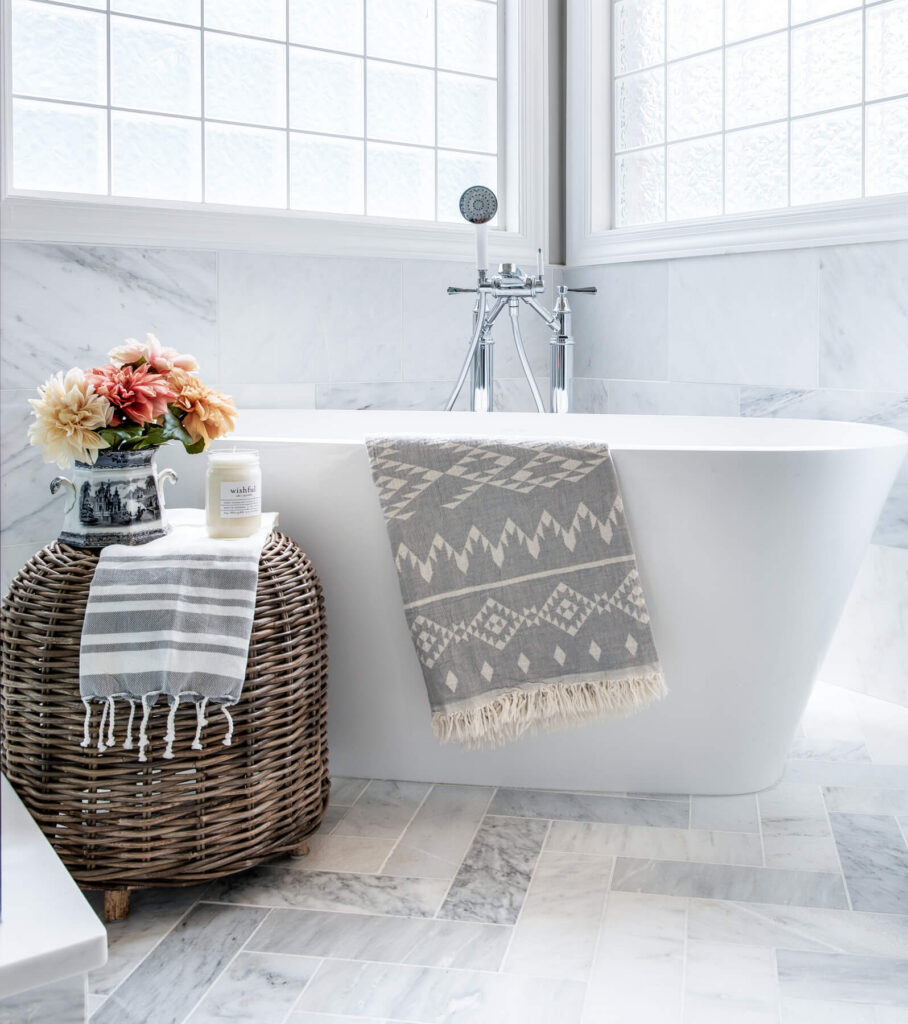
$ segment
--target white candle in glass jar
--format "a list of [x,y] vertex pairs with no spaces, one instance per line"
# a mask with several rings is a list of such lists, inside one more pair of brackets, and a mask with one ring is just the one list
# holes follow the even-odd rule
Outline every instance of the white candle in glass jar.
[[247,537],[256,532],[261,526],[261,474],[258,452],[249,450],[220,450],[209,452],[206,480],[206,511],[207,529],[209,536],[223,538]]

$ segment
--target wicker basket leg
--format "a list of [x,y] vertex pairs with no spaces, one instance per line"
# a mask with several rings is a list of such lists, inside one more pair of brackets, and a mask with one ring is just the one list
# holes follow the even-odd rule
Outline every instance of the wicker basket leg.
[[306,857],[310,852],[310,848],[308,840],[304,840],[299,845],[292,849],[291,854],[292,857]]
[[104,905],[103,910],[104,920],[109,922],[123,920],[128,916],[130,905],[130,890],[126,888],[104,890]]

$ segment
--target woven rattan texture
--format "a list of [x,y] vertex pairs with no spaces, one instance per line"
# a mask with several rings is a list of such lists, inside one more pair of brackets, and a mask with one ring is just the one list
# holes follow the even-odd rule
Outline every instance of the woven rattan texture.
[[[98,555],[56,542],[36,554],[16,576],[2,611],[2,768],[76,880],[87,889],[198,884],[294,851],[321,821],[327,802],[327,640],[322,590],[312,565],[290,538],[273,532],[262,552],[246,680],[240,702],[232,710],[235,723],[232,746],[223,745],[225,718],[210,706],[202,751],[191,750],[197,720],[193,706],[178,711],[173,760],[162,760],[168,706],[161,701],[150,716],[148,762],[138,763],[136,750],[122,750],[127,715],[117,715],[117,744],[99,755],[95,744],[82,748],[84,710],[79,694],[79,649],[82,620]],[[93,714],[93,734],[100,716]]]

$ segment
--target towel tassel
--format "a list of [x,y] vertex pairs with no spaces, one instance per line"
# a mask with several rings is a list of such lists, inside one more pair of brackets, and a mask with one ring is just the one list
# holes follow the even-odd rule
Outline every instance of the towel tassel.
[[132,734],[135,711],[135,707],[136,701],[132,698],[128,698],[130,706],[126,737],[124,741],[123,748],[125,750],[131,750],[133,747],[133,739]]
[[147,725],[151,709],[147,699],[152,695],[147,693],[142,695],[143,716],[140,727],[139,740],[139,755],[138,759],[141,763],[147,761],[147,757],[145,753],[145,749],[149,744],[147,733]]
[[87,697],[82,697],[82,702],[85,708],[85,716],[83,730],[83,738],[81,744],[83,748],[90,746],[90,733],[91,705],[90,701]]
[[115,724],[115,698],[112,696],[108,698],[109,708],[109,720],[106,746],[110,747],[115,745],[115,736],[114,732]]
[[175,717],[180,701],[180,694],[176,694],[173,698],[167,720],[167,731],[165,735],[166,748],[162,756],[165,759],[173,759],[173,745],[175,738]]
[[232,737],[234,729],[234,724],[233,719],[226,705],[222,705],[222,711],[228,722],[228,729],[223,741],[223,745],[228,746],[232,746]]
[[203,749],[201,741],[201,733],[202,729],[207,723],[205,716],[205,709],[209,698],[206,697],[196,704],[197,716],[197,727],[195,736],[191,746],[192,750],[199,750]]
[[99,727],[97,747],[98,753],[104,753],[106,749],[104,737],[105,727],[110,705],[110,699],[104,701]]

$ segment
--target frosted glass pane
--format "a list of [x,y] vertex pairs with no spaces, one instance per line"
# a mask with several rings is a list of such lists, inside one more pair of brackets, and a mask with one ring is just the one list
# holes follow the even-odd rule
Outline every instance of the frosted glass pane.
[[[459,199],[464,190],[473,185],[483,185],[497,192],[497,161],[495,157],[438,152],[438,220],[442,221],[463,223],[459,208]],[[496,217],[492,224],[498,222]]]
[[716,52],[691,58],[669,65],[668,70],[668,139],[673,140],[720,131],[722,127],[722,52]]
[[784,208],[788,202],[788,130],[786,122],[731,133],[726,136],[725,212],[729,214]]
[[725,42],[731,43],[788,27],[788,0],[726,0]]
[[791,0],[791,16],[792,24],[797,24],[814,19],[819,18],[845,10],[852,9],[859,5],[858,0]]
[[665,218],[665,157],[663,147],[655,150],[641,151],[617,157],[615,162],[616,176],[616,226],[621,227],[663,222]]
[[870,105],[866,110],[866,190],[868,195],[884,195],[908,190],[908,98]]
[[367,215],[374,216],[430,220],[435,218],[435,155],[433,150],[372,143],[367,143]]
[[343,56],[296,48],[290,48],[290,127],[299,129],[337,134],[363,136],[363,58]]
[[201,82],[200,34],[198,30],[160,25],[128,18],[111,17],[111,85],[113,106],[198,116],[200,112]]
[[104,110],[15,99],[13,103],[13,186],[17,189],[41,190],[95,194],[107,192],[107,155],[106,114]]
[[111,0],[110,7],[112,11],[148,17],[168,21],[173,21],[196,26],[200,24],[200,0]]
[[366,75],[367,87],[367,134],[370,138],[431,146],[435,144],[434,75],[432,71],[372,61],[367,61]]
[[672,59],[707,50],[722,45],[723,0],[667,0],[668,5],[667,26],[668,35],[667,44],[668,59]]
[[202,198],[201,179],[201,125],[200,121],[113,111],[111,117],[111,151],[112,195],[199,202]]
[[291,42],[321,48],[357,53],[363,53],[363,0],[334,0],[330,4],[322,0],[289,0],[289,25]]
[[445,73],[438,73],[438,146],[492,153],[497,152],[497,87],[495,82]]
[[283,126],[286,122],[286,83],[285,60],[286,48],[283,44],[252,40],[205,32],[205,117],[273,126]]
[[867,10],[867,98],[871,100],[908,92],[908,0],[898,1]]
[[788,32],[729,47],[726,52],[726,128],[734,128],[788,117]]
[[722,212],[722,140],[720,136],[668,145],[668,204],[668,221],[674,221],[719,216]]
[[450,70],[479,74],[494,77],[497,73],[497,6],[475,0],[438,0],[438,66]]
[[623,74],[664,62],[665,49],[665,0],[620,0],[614,6],[615,74]]
[[382,58],[432,66],[435,58],[435,33],[434,0],[368,0],[366,14],[367,56]]
[[287,207],[286,173],[286,134],[281,131],[206,123],[205,132],[205,198],[207,202],[262,207]]
[[650,71],[639,72],[615,81],[615,149],[619,151],[655,144],[664,141],[665,93],[664,71],[660,68]]
[[364,210],[364,145],[362,141],[290,134],[290,205],[293,209],[344,214],[362,214]]
[[855,109],[792,121],[791,129],[791,205],[812,204],[861,197],[861,109]]
[[791,112],[796,115],[838,107],[860,102],[862,90],[862,51],[861,12],[857,12],[794,30],[791,34],[791,69],[792,81]]
[[205,0],[205,28],[215,29],[281,40],[286,39],[286,0],[255,0],[254,4],[246,0]]
[[12,9],[12,71],[14,92],[37,96],[90,103],[106,103],[106,17],[101,14],[15,0]]

